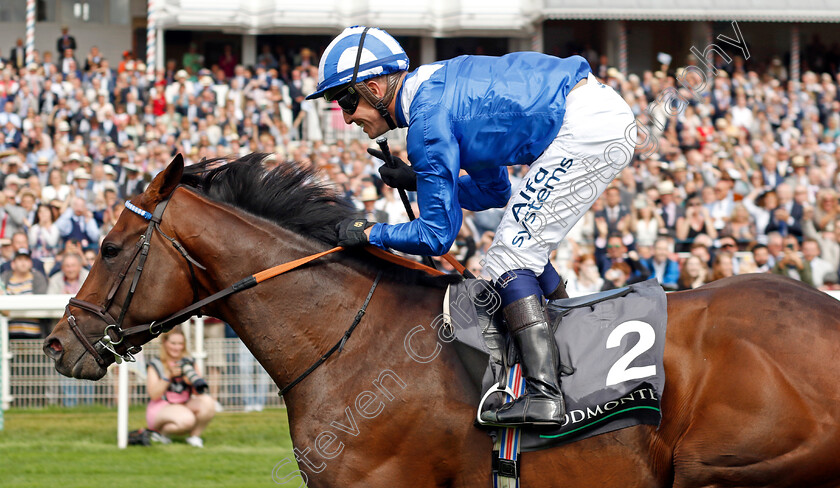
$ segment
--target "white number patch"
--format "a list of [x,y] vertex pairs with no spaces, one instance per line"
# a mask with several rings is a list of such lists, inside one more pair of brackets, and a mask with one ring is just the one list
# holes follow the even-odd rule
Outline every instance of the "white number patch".
[[637,367],[628,367],[636,358],[654,346],[655,340],[655,332],[652,326],[648,323],[636,320],[620,323],[608,336],[606,344],[607,349],[619,347],[622,339],[625,335],[635,332],[640,335],[639,341],[628,351],[618,359],[609,371],[606,380],[606,387],[627,381],[656,375],[656,365]]

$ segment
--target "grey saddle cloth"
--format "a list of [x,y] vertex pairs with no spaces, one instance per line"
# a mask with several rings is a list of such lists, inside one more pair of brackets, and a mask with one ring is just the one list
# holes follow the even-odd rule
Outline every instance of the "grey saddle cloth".
[[[661,419],[659,399],[664,387],[663,358],[667,317],[665,292],[654,279],[624,288],[584,297],[548,302],[547,309],[557,342],[561,360],[562,387],[567,407],[566,423],[553,431],[522,429],[521,451],[532,451],[572,442],[599,434],[639,424],[658,425]],[[474,383],[484,393],[507,381],[506,367],[519,361],[515,349],[509,339],[499,310],[500,300],[488,282],[481,280],[467,280],[449,287],[447,313],[454,333],[454,343]],[[498,407],[503,400],[502,392],[489,395],[482,409]]]

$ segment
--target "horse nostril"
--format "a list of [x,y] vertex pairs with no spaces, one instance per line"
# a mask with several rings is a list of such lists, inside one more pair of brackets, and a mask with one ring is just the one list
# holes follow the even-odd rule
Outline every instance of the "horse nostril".
[[63,352],[63,348],[60,342],[57,338],[48,338],[45,342],[43,349],[46,355],[54,360],[58,360]]

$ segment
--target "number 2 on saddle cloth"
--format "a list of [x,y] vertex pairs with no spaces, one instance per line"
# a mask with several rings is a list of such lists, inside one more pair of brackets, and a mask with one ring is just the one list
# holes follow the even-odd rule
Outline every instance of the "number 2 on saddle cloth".
[[[603,433],[639,424],[659,424],[661,417],[659,398],[664,386],[663,360],[667,317],[665,293],[654,279],[624,288],[583,297],[550,301],[546,308],[555,333],[562,365],[562,388],[567,407],[563,425],[552,430],[523,430],[519,445],[526,452],[568,443]],[[481,280],[468,280],[451,286],[447,293],[444,316],[449,316],[455,343],[473,379],[484,393],[478,414],[485,409],[499,407],[502,396],[515,397],[522,393],[521,371],[515,363],[515,354],[510,342],[499,333],[505,327],[487,313],[493,310],[492,299],[487,297],[493,287]]]

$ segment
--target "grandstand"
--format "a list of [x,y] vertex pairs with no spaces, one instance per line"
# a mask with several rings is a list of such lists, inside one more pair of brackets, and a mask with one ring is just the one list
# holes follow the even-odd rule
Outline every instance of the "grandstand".
[[[317,2],[189,0],[37,0],[34,47],[40,51],[53,50],[62,25],[68,26],[84,51],[97,44],[107,58],[116,62],[127,49],[145,61],[148,16],[154,14],[158,51],[155,63],[162,70],[167,59],[179,60],[193,42],[211,64],[221,54],[223,45],[230,44],[243,64],[255,64],[263,45],[283,44],[294,49],[306,46],[317,51],[345,26],[357,24],[382,25],[402,41],[414,65],[481,50],[491,55],[516,50],[536,50],[562,55],[589,50],[606,55],[617,68],[624,36],[627,40],[627,67],[621,72],[639,72],[655,67],[656,52],[671,50],[678,64],[683,64],[691,46],[705,46],[720,33],[729,34],[731,21],[739,20],[745,39],[762,39],[751,43],[751,50],[762,63],[778,56],[788,59],[792,46],[798,43],[802,50],[815,36],[831,47],[840,13],[832,1],[798,2],[791,0],[768,0],[758,8],[721,0],[637,1],[603,0],[596,2],[547,0],[506,2],[498,0],[479,2],[466,0],[442,4],[428,0],[406,3],[321,1]],[[22,0],[0,4],[0,44],[4,51],[25,35],[26,1]]]

